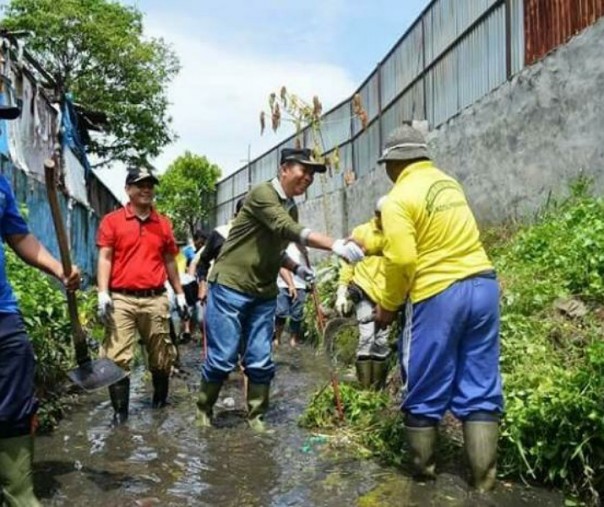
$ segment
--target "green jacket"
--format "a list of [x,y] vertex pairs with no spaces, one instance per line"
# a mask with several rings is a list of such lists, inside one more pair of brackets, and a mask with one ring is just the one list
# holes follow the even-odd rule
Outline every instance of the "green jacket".
[[278,292],[276,282],[286,248],[290,242],[304,242],[308,230],[298,223],[298,211],[294,201],[286,196],[277,178],[271,181],[262,183],[256,186],[249,192],[239,213],[235,219],[231,229],[212,270],[209,281],[219,283],[237,291],[262,298],[275,298]]

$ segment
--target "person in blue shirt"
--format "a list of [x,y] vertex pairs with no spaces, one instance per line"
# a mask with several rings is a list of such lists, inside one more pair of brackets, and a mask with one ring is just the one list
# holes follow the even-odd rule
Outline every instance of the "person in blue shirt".
[[[35,359],[33,348],[26,332],[16,297],[7,279],[4,244],[0,248],[0,505],[36,507],[40,505],[34,494],[32,473],[34,417],[37,409],[37,401],[34,394],[34,381]],[[6,178],[0,174],[0,231],[3,240],[23,261],[53,276],[63,283],[68,290],[76,290],[80,283],[80,272],[75,265],[69,277],[64,276],[61,263],[51,255],[30,231],[18,210],[13,193]],[[0,120],[3,112],[0,108]]]

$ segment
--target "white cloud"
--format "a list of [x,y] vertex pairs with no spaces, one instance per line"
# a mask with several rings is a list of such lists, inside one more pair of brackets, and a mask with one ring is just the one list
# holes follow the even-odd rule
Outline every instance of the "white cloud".
[[260,137],[259,112],[266,108],[267,98],[271,91],[278,91],[282,84],[303,98],[318,95],[327,108],[345,99],[355,89],[355,84],[345,70],[335,66],[319,62],[314,63],[292,61],[249,52],[244,48],[234,50],[218,47],[204,38],[168,31],[151,23],[148,30],[150,34],[163,37],[172,43],[181,60],[182,69],[170,89],[169,95],[172,103],[171,113],[174,120],[174,127],[180,138],[174,145],[168,147],[157,162],[160,167],[165,167],[186,149],[204,155],[222,167],[225,175],[244,165],[243,159],[247,158],[247,146],[251,143],[252,157],[257,156],[277,143],[287,135],[286,129],[275,134],[269,131]]
[[[251,144],[251,157],[255,158],[292,133],[283,127],[275,134],[269,129],[260,137],[259,112],[266,108],[269,92],[278,91],[283,84],[300,97],[309,99],[314,95],[319,95],[326,111],[352,94],[356,84],[345,69],[319,61],[286,60],[283,56],[284,48],[279,49],[280,56],[250,52],[246,47],[225,47],[204,38],[202,28],[192,33],[191,23],[182,23],[176,18],[159,20],[150,15],[146,19],[147,33],[152,36],[162,37],[173,46],[181,61],[182,69],[169,88],[173,126],[179,137],[175,143],[167,147],[154,163],[162,172],[177,157],[187,150],[207,157],[222,168],[224,177],[244,165]],[[123,168],[115,167],[98,172],[100,178],[121,198],[125,198],[123,191],[125,174]]]

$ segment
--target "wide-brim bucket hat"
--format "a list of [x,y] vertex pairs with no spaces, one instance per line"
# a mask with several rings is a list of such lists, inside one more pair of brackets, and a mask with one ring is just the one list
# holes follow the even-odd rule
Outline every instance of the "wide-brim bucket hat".
[[429,158],[427,143],[422,132],[415,128],[408,125],[402,125],[391,132],[386,141],[384,147],[382,154],[378,161],[381,164],[391,161],[404,161],[425,158]]

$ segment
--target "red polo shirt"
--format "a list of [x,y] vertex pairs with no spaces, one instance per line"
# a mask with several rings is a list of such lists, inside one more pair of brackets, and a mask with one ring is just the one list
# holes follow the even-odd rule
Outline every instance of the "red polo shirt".
[[170,221],[165,217],[153,210],[148,218],[143,221],[136,216],[129,205],[104,216],[100,224],[97,236],[97,247],[113,247],[113,255],[112,266],[109,284],[109,289],[120,289],[141,290],[159,288],[163,286],[167,278],[164,257],[165,253],[178,254],[178,249],[175,242]]

